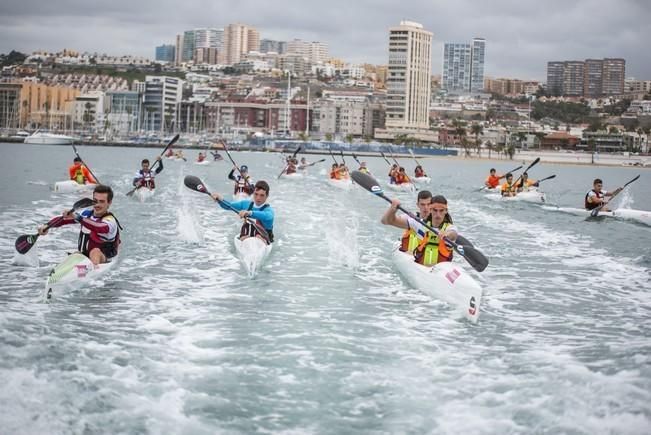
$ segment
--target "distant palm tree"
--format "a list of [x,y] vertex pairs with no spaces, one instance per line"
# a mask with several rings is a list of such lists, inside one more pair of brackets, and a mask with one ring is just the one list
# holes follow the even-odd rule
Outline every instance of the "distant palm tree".
[[479,135],[483,133],[483,126],[477,123],[473,123],[471,126],[471,133],[475,135],[475,144],[477,151],[478,156],[481,156],[481,145],[479,141]]

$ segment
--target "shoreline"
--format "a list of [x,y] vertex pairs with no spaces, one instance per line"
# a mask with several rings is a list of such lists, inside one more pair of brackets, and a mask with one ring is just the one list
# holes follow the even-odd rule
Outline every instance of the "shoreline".
[[[462,155],[462,150],[457,149],[458,155],[439,156],[427,154],[419,154],[414,147],[414,155],[420,159],[432,159],[455,160],[504,163],[521,161],[525,164],[534,160],[540,156],[540,163],[555,164],[571,166],[618,167],[636,169],[651,169],[651,156],[626,156],[615,154],[596,154],[594,164],[592,160],[592,154],[570,152],[542,151],[517,151],[513,159],[498,157],[496,152],[490,159],[487,155],[477,156],[473,154],[469,157]],[[120,142],[92,142],[88,143],[74,143],[75,145],[84,146],[140,148],[154,148],[163,149],[167,144],[155,143],[145,143],[139,144]],[[249,145],[243,144],[231,146],[230,151],[269,152],[286,152],[281,149],[253,147]],[[362,157],[382,157],[375,152],[357,151],[343,151],[343,155],[351,157],[355,155]],[[212,149],[205,146],[191,145],[175,145],[174,148],[186,150],[208,151]],[[320,155],[329,156],[330,152],[313,149],[301,151],[301,154]],[[22,143],[20,139],[13,140],[9,138],[0,138],[0,145],[5,145]],[[395,158],[412,160],[411,156],[407,156],[403,154],[394,154]],[[71,144],[37,144],[48,146],[68,146]],[[214,150],[223,152],[223,149],[214,148]],[[29,146],[34,144],[24,144]]]

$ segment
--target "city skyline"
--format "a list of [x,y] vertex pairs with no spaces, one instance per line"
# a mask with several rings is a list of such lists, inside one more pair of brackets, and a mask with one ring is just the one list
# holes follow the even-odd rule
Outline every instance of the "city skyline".
[[32,0],[0,6],[0,52],[7,53],[13,49],[29,53],[39,49],[58,51],[64,48],[94,52],[143,56],[152,59],[155,46],[173,43],[176,35],[188,29],[208,27],[224,27],[231,23],[244,22],[259,29],[261,39],[289,40],[296,38],[327,43],[332,56],[354,63],[387,64],[387,30],[402,19],[417,21],[433,34],[432,53],[432,74],[442,73],[443,43],[465,41],[477,37],[485,38],[490,45],[490,55],[486,60],[484,76],[545,80],[547,62],[556,60],[619,57],[627,59],[627,76],[651,80],[651,57],[645,55],[645,42],[651,38],[651,31],[646,23],[651,15],[651,4],[641,0],[613,2],[580,0],[569,6],[559,0],[545,2],[546,14],[540,14],[540,7],[532,1],[514,3],[504,0],[484,4],[478,1],[460,0],[452,7],[444,1],[418,0],[402,5],[398,11],[394,3],[365,1],[350,3],[305,4],[296,1],[244,2],[235,6],[223,1],[192,1],[181,6],[170,1],[129,3],[117,0],[107,4],[88,5],[77,0],[63,0],[54,4]]

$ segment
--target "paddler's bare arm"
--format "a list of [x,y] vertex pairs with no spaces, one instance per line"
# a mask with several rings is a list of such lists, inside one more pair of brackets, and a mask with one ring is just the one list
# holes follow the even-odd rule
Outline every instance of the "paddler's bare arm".
[[398,217],[396,213],[400,204],[400,201],[396,199],[393,199],[390,206],[382,217],[381,223],[385,225],[391,225],[400,228],[404,229],[408,229],[408,226],[406,218],[402,216]]

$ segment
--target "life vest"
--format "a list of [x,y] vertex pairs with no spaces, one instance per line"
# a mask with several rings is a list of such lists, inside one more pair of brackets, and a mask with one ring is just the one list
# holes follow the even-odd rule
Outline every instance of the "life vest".
[[501,189],[502,194],[503,196],[505,192],[510,192],[514,190],[514,185],[511,183],[505,182],[507,183],[502,184]]
[[369,170],[365,167],[360,167],[359,169],[359,173],[360,172],[364,173],[369,174]]
[[285,173],[289,175],[290,174],[296,173],[296,167],[292,164],[291,164],[287,166]]
[[407,176],[401,173],[397,173],[395,177],[395,184],[401,184],[408,183],[409,180]]
[[140,168],[139,173],[140,177],[143,183],[142,185],[148,188],[153,189],[155,188],[154,175],[150,170],[146,172],[145,172],[141,169]]
[[247,193],[245,194],[251,195],[253,192],[253,186],[247,181],[251,178],[248,176],[245,178],[240,175],[238,175],[234,190],[235,195],[236,194],[242,192]]
[[106,239],[101,235],[94,233],[89,229],[83,226],[81,228],[78,240],[78,249],[83,255],[88,256],[91,250],[98,247],[107,258],[111,258],[117,255],[120,242],[120,231],[122,228],[116,217],[110,212],[100,218],[98,218],[91,214],[92,215],[83,217],[96,221],[103,221],[106,217],[110,217],[114,219],[118,227],[115,237],[111,239]]
[[71,174],[70,179],[75,181],[79,184],[85,184],[86,178],[86,177],[83,170],[83,165],[79,164],[80,165],[73,165],[69,168],[70,176]]
[[[418,246],[414,250],[414,258],[417,263],[428,266],[452,260],[453,254],[442,239],[440,241],[437,235],[428,231],[424,238],[420,242]],[[452,224],[444,221],[438,229],[442,232]],[[431,227],[431,216],[427,222]]]
[[337,169],[331,170],[330,174],[330,178],[333,179],[340,179],[338,167]]
[[489,175],[486,180],[486,184],[491,188],[494,188],[498,186],[499,184],[499,177],[493,175]]
[[603,192],[598,192],[593,189],[592,189],[587,193],[586,193],[584,201],[584,205],[585,209],[590,210],[594,209],[600,206],[602,204],[600,203],[593,203],[588,201],[589,193],[594,192],[597,198],[603,200],[604,196]]
[[[403,252],[413,252],[418,246],[420,242],[415,232],[411,229],[406,229],[403,233],[401,240],[401,245],[399,250]],[[420,217],[420,213],[418,211],[415,216]]]
[[[255,225],[247,221],[245,221],[241,228],[240,238],[244,236],[253,237],[260,234]],[[265,229],[269,235],[269,241],[272,242],[274,241],[273,228],[265,228]],[[262,211],[269,207],[269,204],[265,204],[257,210]],[[254,204],[252,201],[247,209],[247,210],[252,212]],[[251,220],[262,226],[262,224],[257,220],[252,218],[248,218]]]

